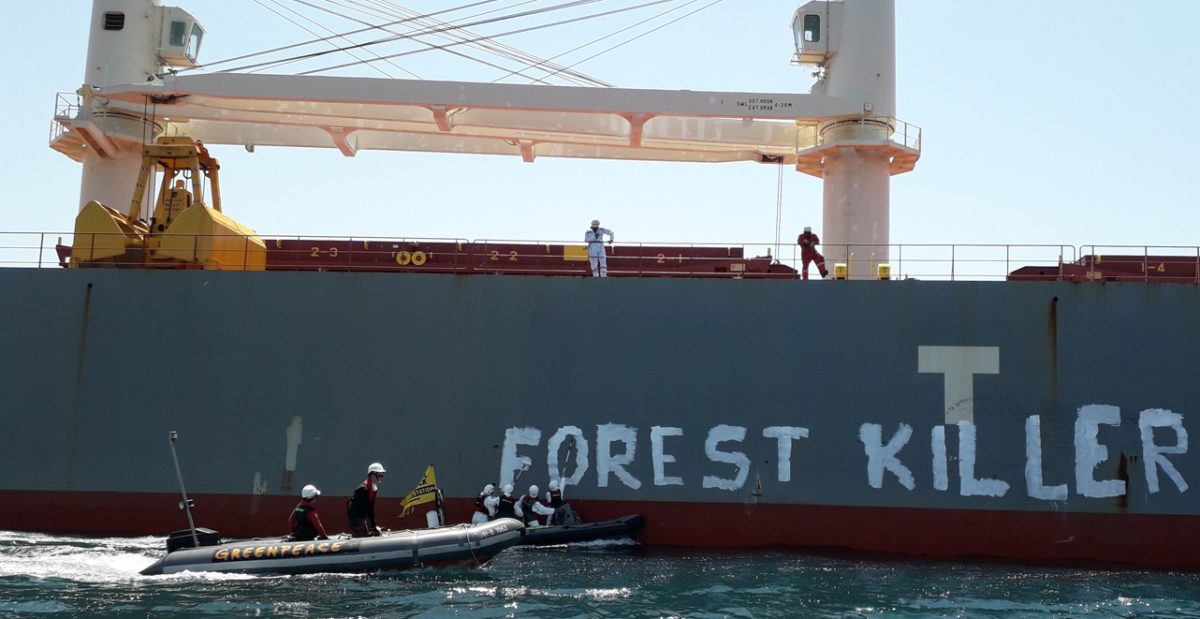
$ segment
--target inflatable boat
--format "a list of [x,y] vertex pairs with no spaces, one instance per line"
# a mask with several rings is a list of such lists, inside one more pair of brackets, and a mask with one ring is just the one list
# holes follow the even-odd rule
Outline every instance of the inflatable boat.
[[[257,574],[296,574],[326,572],[366,572],[405,569],[426,566],[464,565],[477,566],[489,560],[501,551],[520,542],[525,527],[519,520],[504,518],[481,524],[389,532],[379,537],[355,538],[348,537],[308,541],[260,539],[220,542],[217,533],[207,529],[183,530],[168,538],[168,555],[141,571],[143,575],[171,574],[186,571],[209,571]],[[194,542],[198,538],[199,548]]]
[[544,526],[531,526],[526,529],[519,544],[538,546],[563,544],[631,536],[640,531],[647,524],[643,517],[635,514],[605,521]]

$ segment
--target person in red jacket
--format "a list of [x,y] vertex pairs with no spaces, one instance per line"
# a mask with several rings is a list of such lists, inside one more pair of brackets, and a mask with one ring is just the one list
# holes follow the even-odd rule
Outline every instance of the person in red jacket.
[[302,490],[302,498],[289,517],[289,524],[292,532],[289,539],[297,541],[307,541],[315,539],[327,539],[328,537],[316,509],[315,502],[320,493],[319,489],[309,483]]
[[817,251],[816,247],[820,242],[819,237],[811,231],[811,227],[806,226],[802,234],[799,235],[797,241],[801,248],[801,252],[802,268],[801,273],[804,280],[809,279],[808,275],[808,271],[810,263],[815,262],[821,277],[825,278],[828,274],[825,264],[824,257]]

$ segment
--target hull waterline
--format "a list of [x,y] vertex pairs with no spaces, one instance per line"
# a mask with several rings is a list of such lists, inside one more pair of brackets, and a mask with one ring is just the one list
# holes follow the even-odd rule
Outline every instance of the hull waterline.
[[[348,495],[370,461],[384,461],[392,472],[381,494],[392,515],[427,463],[435,465],[454,520],[469,519],[469,501],[486,482],[538,483],[565,476],[571,502],[589,522],[638,512],[648,519],[641,540],[652,545],[831,547],[932,556],[993,556],[1022,560],[1085,560],[1197,569],[1200,462],[1187,445],[1200,395],[1189,361],[1200,331],[1200,286],[1039,282],[843,282],[650,280],[341,273],[250,273],[3,270],[0,286],[23,292],[0,300],[0,320],[19,327],[0,332],[0,410],[8,435],[0,459],[0,528],[78,533],[164,534],[184,526],[165,434],[178,429],[180,458],[200,523],[231,535],[277,535],[305,482]],[[961,401],[947,405],[947,383],[970,384],[969,423]],[[965,379],[945,363],[945,353],[978,365]]]

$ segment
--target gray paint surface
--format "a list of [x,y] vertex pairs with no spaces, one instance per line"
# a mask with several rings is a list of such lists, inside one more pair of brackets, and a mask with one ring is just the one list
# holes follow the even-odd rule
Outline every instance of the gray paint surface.
[[[1024,282],[826,282],[323,273],[0,269],[0,417],[6,429],[0,454],[0,490],[175,492],[165,433],[177,429],[190,493],[250,493],[257,474],[269,494],[293,494],[304,482],[341,489],[376,459],[390,467],[389,492],[402,493],[433,463],[447,497],[468,497],[499,477],[506,429],[531,426],[541,431],[539,446],[519,448],[534,461],[519,483],[547,484],[546,442],[560,426],[579,426],[590,443],[590,470],[571,496],[619,500],[748,502],[831,505],[1200,514],[1200,446],[1169,458],[1190,487],[1183,492],[1160,471],[1160,492],[1147,491],[1138,418],[1144,409],[1178,412],[1190,437],[1199,437],[1200,287],[1191,285]],[[949,488],[934,489],[930,432],[945,422],[942,375],[917,372],[919,346],[999,346],[1000,373],[974,377],[977,477],[1000,478],[1011,486],[1003,498],[959,495],[956,427],[946,427]],[[1127,494],[1122,499],[1081,497],[1076,489],[1074,434],[1077,409],[1090,403],[1120,406],[1121,424],[1098,430],[1110,458],[1095,469],[1096,479],[1117,479],[1119,459],[1126,457]],[[908,491],[886,472],[880,489],[870,487],[860,427],[880,423],[885,441],[905,422],[914,433],[898,456],[914,475],[915,487]],[[627,471],[642,483],[636,491],[613,477],[597,485],[597,425],[613,423],[637,428],[637,451]],[[708,458],[704,443],[709,429],[722,424],[747,428],[745,441],[720,443],[720,451],[744,453],[751,463],[746,482],[735,490],[704,489],[703,476],[734,477],[736,466]],[[1031,499],[1026,490],[1025,418],[1041,415],[1045,484],[1068,484],[1067,501]],[[654,426],[679,427],[684,435],[666,438],[666,475],[682,477],[683,485],[655,486],[649,434]],[[778,441],[763,436],[763,427],[804,426],[810,435],[793,443],[790,482],[777,479]],[[288,424],[303,419],[294,482],[283,488]],[[1158,429],[1155,443],[1172,446],[1178,436]]]

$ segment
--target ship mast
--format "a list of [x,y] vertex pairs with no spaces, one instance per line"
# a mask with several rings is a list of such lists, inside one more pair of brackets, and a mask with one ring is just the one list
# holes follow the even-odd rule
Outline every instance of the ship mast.
[[799,154],[796,169],[823,178],[823,241],[827,262],[847,265],[851,279],[872,279],[889,260],[890,175],[912,170],[919,155],[920,135],[895,117],[895,17],[893,0],[847,0],[841,3],[818,0],[799,7],[793,19],[797,64],[817,66],[817,78],[811,92],[859,102],[862,108],[860,117],[830,119],[820,124],[818,145]]
[[789,166],[824,179],[823,239],[829,262],[848,264],[850,278],[874,278],[877,265],[887,262],[889,175],[911,170],[920,154],[919,130],[895,119],[894,0],[854,0],[809,2],[795,13],[796,62],[820,66],[821,77],[809,94],[715,92],[229,73],[179,75],[165,69],[194,67],[203,30],[189,13],[156,0],[94,0],[87,68],[79,109],[55,117],[62,130],[50,145],[84,164],[80,206],[93,199],[127,213],[141,161],[141,147],[162,134],[185,136],[211,144],[332,148],[351,158],[364,149],[520,156],[532,164],[539,156],[709,163],[745,161]]
[[70,127],[71,136],[86,144],[76,151],[83,167],[79,205],[81,209],[93,199],[127,214],[142,161],[141,144],[153,143],[163,126],[142,112],[127,113],[109,108],[105,99],[94,95],[102,88],[151,82],[168,67],[185,67],[194,65],[203,31],[193,18],[180,8],[162,6],[161,0],[94,0],[89,31],[89,43],[83,85],[80,90],[83,102]]

